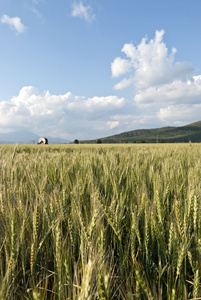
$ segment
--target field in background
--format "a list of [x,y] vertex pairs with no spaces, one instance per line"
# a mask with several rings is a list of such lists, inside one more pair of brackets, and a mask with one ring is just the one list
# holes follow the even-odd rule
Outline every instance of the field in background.
[[40,145],[0,145],[0,299],[81,299],[111,299],[193,299],[201,297],[200,279],[201,271],[201,144],[149,144],[135,145]]

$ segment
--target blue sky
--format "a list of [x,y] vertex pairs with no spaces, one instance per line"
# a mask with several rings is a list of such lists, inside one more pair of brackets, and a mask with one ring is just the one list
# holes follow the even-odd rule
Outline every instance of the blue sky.
[[1,39],[0,56],[0,132],[6,132],[18,130],[28,130],[40,135],[46,135],[66,138],[71,140],[97,138],[107,136],[125,131],[142,128],[153,128],[172,125],[178,126],[201,120],[201,40],[200,36],[201,18],[201,0],[184,1],[116,0],[84,0],[80,1],[68,0],[1,0],[0,7],[0,35]]

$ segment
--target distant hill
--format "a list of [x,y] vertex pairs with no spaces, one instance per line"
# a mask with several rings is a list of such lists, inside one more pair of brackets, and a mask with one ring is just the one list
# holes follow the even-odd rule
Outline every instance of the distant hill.
[[[26,144],[30,144],[37,143],[40,137],[42,137],[43,136],[39,136],[31,132],[27,131],[16,131],[18,132],[0,133],[0,143],[3,144],[11,144],[15,143]],[[49,143],[68,143],[71,141],[63,139],[55,137],[45,136],[48,140]]]
[[179,127],[166,127],[150,129],[144,129],[134,130],[102,138],[83,142],[90,143],[97,143],[97,140],[101,140],[103,144],[104,143],[134,143],[132,142],[140,143],[144,142],[149,143],[164,142],[168,143],[177,142],[186,143],[190,141],[193,142],[201,142],[201,121],[199,121],[194,123]]

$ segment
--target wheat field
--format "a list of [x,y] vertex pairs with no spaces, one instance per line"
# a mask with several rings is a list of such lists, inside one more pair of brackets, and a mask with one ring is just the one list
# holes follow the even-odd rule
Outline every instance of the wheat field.
[[201,144],[122,144],[117,145],[0,145],[0,299],[32,299],[36,300],[55,299],[89,300],[136,299],[201,299],[200,277],[201,269]]

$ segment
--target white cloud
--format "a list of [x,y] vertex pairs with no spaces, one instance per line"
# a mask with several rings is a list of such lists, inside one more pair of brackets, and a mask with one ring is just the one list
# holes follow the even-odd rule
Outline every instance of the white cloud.
[[119,121],[109,121],[108,120],[107,125],[112,129],[116,127],[119,126]]
[[114,85],[114,89],[118,90],[126,88],[132,84],[134,88],[134,104],[138,107],[139,119],[134,116],[133,120],[129,120],[130,124],[135,125],[135,122],[143,124],[152,124],[155,117],[155,126],[170,124],[181,125],[196,121],[200,119],[201,111],[201,75],[193,76],[194,70],[191,64],[186,62],[175,62],[175,55],[177,51],[174,47],[170,52],[163,40],[165,30],[155,31],[155,39],[148,40],[145,36],[137,46],[134,46],[133,43],[128,43],[123,46],[122,51],[126,58],[116,57],[111,65],[112,77],[118,77],[123,76],[123,79]]
[[16,30],[18,34],[19,33],[23,33],[27,28],[21,21],[22,20],[18,17],[12,17],[14,18],[7,16],[9,15],[3,15],[0,20],[2,24],[6,24],[10,26],[11,28]]
[[118,77],[130,71],[131,69],[131,65],[129,61],[125,59],[121,59],[120,57],[117,57],[111,65],[112,75],[114,77]]
[[12,131],[23,128],[27,130],[33,131],[38,134],[54,135],[58,137],[65,137],[71,139],[75,138],[75,136],[80,139],[95,137],[97,137],[97,128],[104,128],[106,131],[112,129],[117,123],[108,123],[111,119],[112,114],[121,114],[121,110],[125,105],[125,99],[116,96],[98,97],[87,98],[73,95],[71,92],[61,95],[52,95],[47,91],[40,93],[38,90],[31,86],[26,86],[21,89],[18,96],[14,97],[9,101],[0,101],[0,126],[2,130],[9,128]]
[[130,78],[125,78],[114,86],[114,89],[119,90],[123,89],[129,86],[133,83],[133,79],[132,77]]
[[91,6],[90,5],[84,6],[85,5],[81,2],[73,2],[72,6],[72,10],[71,14],[73,17],[77,17],[82,18],[89,22],[92,22],[95,17],[95,15]]
[[[148,40],[147,38],[143,38],[139,45],[135,47],[132,43],[123,45],[122,51],[127,57],[127,59],[115,58],[114,62],[111,64],[111,68],[113,77],[117,77],[132,71],[133,73],[133,83],[136,89],[139,90],[145,89],[153,86],[157,87],[171,82],[175,80],[185,80],[191,77],[193,73],[193,69],[190,63],[182,62],[178,62],[174,63],[174,58],[176,51],[174,47],[171,52],[172,53],[168,53],[168,50],[164,42],[163,43],[164,30],[156,31],[154,39]],[[124,85],[121,86],[124,88]]]
[[168,84],[162,85],[161,87],[157,87],[153,86],[145,90],[138,91],[134,98],[135,102],[139,104],[151,104],[149,103],[161,105],[167,104],[165,105],[176,104],[186,104],[184,103],[190,104],[201,103],[201,75],[198,76],[193,76],[190,80],[186,81],[177,80],[172,82]]
[[201,104],[187,105],[185,105],[181,104],[183,105],[174,105],[163,108],[162,107],[157,115],[157,117],[163,122],[167,122],[165,123],[174,125],[173,124],[177,126],[186,125],[186,124],[200,120],[201,112]]

